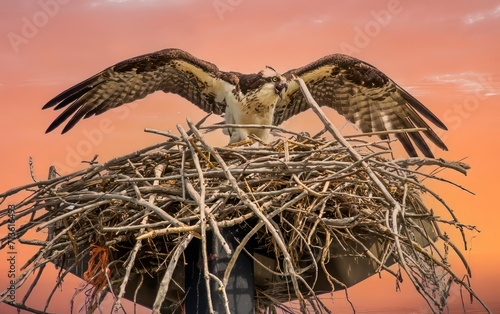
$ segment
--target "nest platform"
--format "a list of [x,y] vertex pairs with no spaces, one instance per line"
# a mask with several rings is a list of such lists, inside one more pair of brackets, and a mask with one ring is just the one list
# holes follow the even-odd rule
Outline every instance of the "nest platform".
[[[186,249],[197,240],[201,246],[199,267],[208,285],[216,283],[225,305],[225,312],[229,312],[226,287],[237,258],[243,254],[252,257],[255,279],[254,305],[257,312],[329,312],[321,294],[347,288],[376,273],[384,272],[394,276],[397,286],[405,273],[434,313],[444,311],[451,284],[458,284],[487,309],[465,280],[451,270],[447,256],[452,250],[461,258],[470,277],[470,270],[460,250],[441,229],[441,225],[456,227],[465,241],[464,230],[476,230],[474,226],[462,224],[440,195],[423,184],[423,180],[434,180],[457,185],[437,175],[444,169],[466,173],[469,167],[465,163],[426,158],[394,159],[387,141],[372,142],[357,137],[343,138],[319,111],[326,130],[314,136],[295,133],[272,127],[281,137],[270,144],[212,147],[204,138],[202,131],[222,126],[204,127],[188,122],[188,131],[178,125],[178,134],[153,131],[167,137],[165,141],[102,163],[93,160],[87,169],[61,176],[52,167],[48,180],[35,182],[0,194],[0,204],[7,204],[0,211],[0,227],[8,226],[13,214],[19,225],[14,233],[1,238],[0,249],[5,250],[12,241],[40,248],[23,266],[15,282],[16,289],[24,285],[29,287],[21,302],[8,302],[9,289],[0,294],[0,299],[18,308],[43,314],[53,301],[52,297],[66,275],[73,273],[85,279],[86,307],[75,311],[94,312],[108,292],[113,293],[114,309],[119,310],[123,298],[152,308],[153,313],[183,313],[186,293],[184,283]],[[49,262],[59,266],[60,271],[44,308],[30,307],[30,295]],[[223,255],[227,258],[227,267],[222,274],[208,274],[209,263]],[[437,199],[440,209],[427,208],[423,196]],[[219,252],[212,252],[206,236],[219,241]],[[34,232],[48,232],[47,240],[34,239]],[[22,201],[10,205],[6,199],[23,194]],[[235,233],[231,246],[226,240],[227,230]]]

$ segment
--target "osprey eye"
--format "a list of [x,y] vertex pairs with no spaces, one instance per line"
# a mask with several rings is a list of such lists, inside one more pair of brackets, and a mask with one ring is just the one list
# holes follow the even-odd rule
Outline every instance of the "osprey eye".
[[272,77],[272,81],[275,82],[279,81],[278,80],[278,77],[274,76],[276,77]]

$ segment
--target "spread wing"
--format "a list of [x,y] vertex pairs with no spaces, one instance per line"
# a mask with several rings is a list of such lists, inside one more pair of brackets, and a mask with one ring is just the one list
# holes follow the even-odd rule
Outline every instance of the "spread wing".
[[214,64],[196,58],[183,50],[175,49],[168,49],[125,60],[108,68],[59,94],[47,103],[43,108],[66,109],[51,123],[46,132],[48,133],[69,119],[62,132],[66,132],[82,119],[101,114],[106,111],[124,104],[143,98],[156,91],[170,92],[180,95],[205,111],[214,113],[219,115],[225,112],[225,97],[227,90],[237,84],[238,78],[235,74],[219,71]]
[[[443,142],[419,114],[420,114],[438,127],[447,130],[446,126],[426,107],[383,73],[369,64],[355,58],[339,54],[334,54],[323,58],[301,68],[291,70],[283,75],[290,81],[293,73],[304,80],[312,95],[319,105],[331,107],[348,120],[353,123],[363,132],[371,132],[415,128],[427,128],[421,132],[399,133],[395,134],[410,156],[417,156],[413,142],[426,157],[434,157],[421,133],[442,149],[447,150],[446,146]],[[278,125],[293,116],[308,109],[309,106],[303,96],[297,83],[292,80],[289,84],[287,95],[276,106],[273,124]],[[381,138],[386,139],[389,135],[381,135]]]

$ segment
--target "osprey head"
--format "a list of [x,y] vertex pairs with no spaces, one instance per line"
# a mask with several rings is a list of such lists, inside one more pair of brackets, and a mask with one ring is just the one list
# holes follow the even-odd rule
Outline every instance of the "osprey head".
[[272,88],[275,94],[277,94],[281,99],[283,91],[287,92],[286,91],[288,87],[286,78],[281,75],[275,70],[271,67],[269,66],[265,66],[267,67],[263,70],[259,72],[259,73],[266,82],[264,87]]

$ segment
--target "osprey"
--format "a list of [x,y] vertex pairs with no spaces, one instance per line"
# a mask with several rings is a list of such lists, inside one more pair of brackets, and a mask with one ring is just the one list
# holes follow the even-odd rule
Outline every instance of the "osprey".
[[[307,110],[309,106],[292,76],[296,75],[304,80],[319,105],[331,107],[357,126],[363,133],[414,128],[425,128],[423,132],[395,133],[410,156],[417,156],[413,142],[426,157],[434,157],[421,133],[443,150],[448,150],[444,143],[419,114],[440,128],[447,130],[445,125],[425,106],[374,66],[350,56],[339,54],[329,55],[302,67],[280,74],[269,66],[255,74],[244,74],[237,72],[224,72],[212,63],[199,59],[180,49],[166,49],[126,60],[108,68],[59,94],[47,103],[43,108],[66,109],[49,125],[46,134],[68,120],[61,133],[66,132],[82,119],[101,114],[108,110],[144,97],[156,91],[178,94],[205,111],[225,116],[225,124],[241,124],[278,125],[295,115]],[[243,141],[252,133],[266,142],[270,129],[242,128],[228,129],[224,132],[230,135],[230,143]],[[388,139],[388,134],[381,134],[381,139]]]

